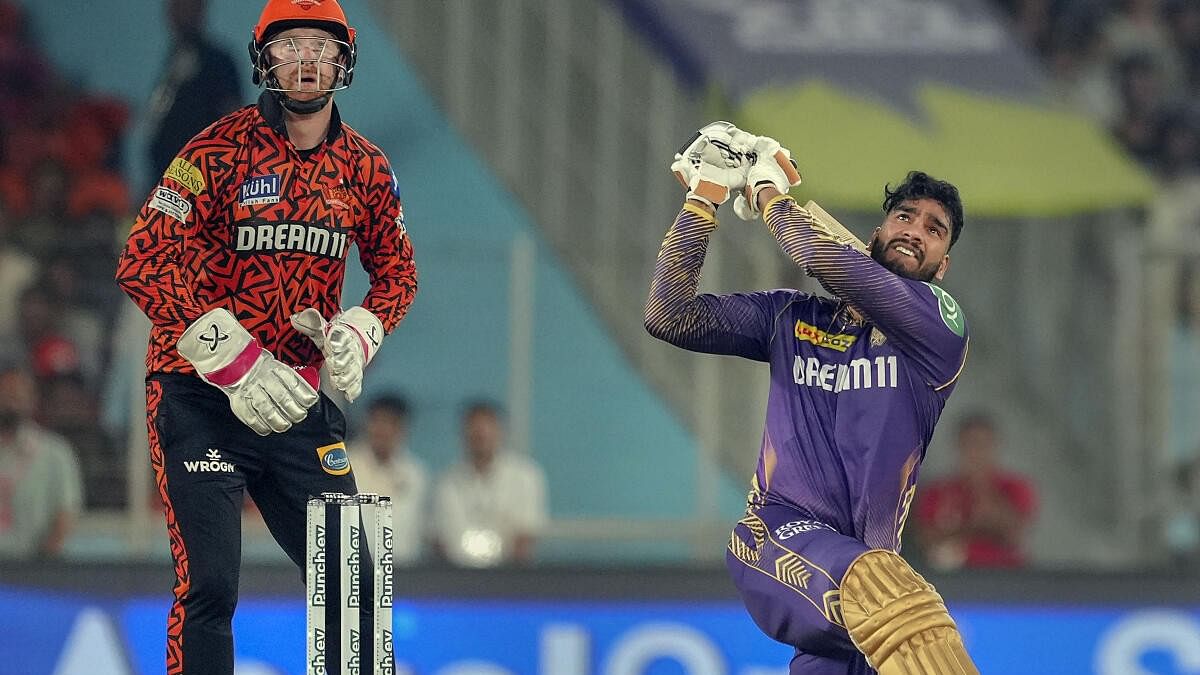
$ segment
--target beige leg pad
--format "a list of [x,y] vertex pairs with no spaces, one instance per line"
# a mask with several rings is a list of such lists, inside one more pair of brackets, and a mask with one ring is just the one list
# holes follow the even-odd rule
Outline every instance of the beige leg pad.
[[978,675],[978,671],[967,653],[961,637],[939,594],[897,554],[884,550],[872,550],[860,556],[849,567],[842,581],[840,593],[845,625],[854,643],[880,675]]

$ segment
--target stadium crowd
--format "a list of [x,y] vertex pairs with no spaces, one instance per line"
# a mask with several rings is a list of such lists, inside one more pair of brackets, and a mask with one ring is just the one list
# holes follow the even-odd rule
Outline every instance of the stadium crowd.
[[1197,290],[1195,279],[1200,277],[1200,4],[1194,0],[997,0],[1011,19],[1014,31],[1045,63],[1050,96],[1064,107],[1087,116],[1112,132],[1114,138],[1156,178],[1160,192],[1147,217],[1149,250],[1172,298],[1177,296],[1175,324],[1170,327],[1170,402],[1161,468],[1163,486],[1162,535],[1170,556],[1183,563],[1200,560],[1200,424],[1195,413],[1200,409],[1200,330],[1196,317]]
[[65,439],[75,451],[82,472],[86,508],[111,508],[122,504],[125,455],[100,423],[100,394],[108,364],[108,340],[121,300],[110,279],[119,234],[128,218],[131,196],[119,169],[119,152],[131,117],[127,103],[93,92],[59,72],[37,43],[21,6],[0,1],[0,361],[27,369],[37,381],[36,420],[49,432]]

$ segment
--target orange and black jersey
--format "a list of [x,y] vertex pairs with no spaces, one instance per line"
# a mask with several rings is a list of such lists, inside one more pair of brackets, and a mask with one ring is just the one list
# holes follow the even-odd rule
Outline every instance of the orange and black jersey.
[[147,358],[147,372],[195,372],[174,346],[187,326],[207,311],[218,307],[230,310],[265,349],[286,364],[320,366],[323,358],[313,342],[290,326],[289,316],[307,307],[317,307],[326,319],[339,311],[347,254],[354,243],[371,285],[362,305],[378,317],[388,333],[399,323],[417,292],[417,276],[395,177],[382,151],[341,121],[335,105],[327,139],[312,152],[299,153],[285,135],[281,106],[271,94],[263,94],[256,103],[221,118],[186,144],[143,204],[118,263],[117,282],[153,322]]

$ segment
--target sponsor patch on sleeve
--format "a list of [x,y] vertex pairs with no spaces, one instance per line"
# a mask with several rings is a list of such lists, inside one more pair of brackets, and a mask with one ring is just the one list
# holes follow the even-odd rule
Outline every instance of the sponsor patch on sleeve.
[[164,178],[169,178],[177,182],[193,194],[198,195],[203,193],[206,188],[206,183],[202,172],[194,165],[182,157],[177,157],[171,163],[164,174]]
[[182,223],[186,222],[192,208],[191,202],[179,193],[166,187],[158,186],[149,202],[149,207],[162,213]]
[[398,209],[398,214],[395,219],[395,223],[402,236],[407,234],[403,206],[399,204]]
[[394,170],[390,170],[390,174],[392,186],[392,190],[395,197],[400,198],[400,188],[398,178]]
[[946,326],[959,337],[963,337],[965,332],[965,318],[960,306],[948,292],[935,285],[925,282],[932,291],[938,302],[939,313]]

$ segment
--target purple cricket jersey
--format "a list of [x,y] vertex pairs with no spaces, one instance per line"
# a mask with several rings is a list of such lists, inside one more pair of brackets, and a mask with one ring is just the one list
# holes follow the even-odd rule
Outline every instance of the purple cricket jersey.
[[855,249],[834,241],[792,198],[778,198],[766,209],[766,224],[790,258],[818,280],[836,300],[788,289],[723,295],[695,294],[714,219],[702,210],[686,204],[669,231],[659,255],[646,310],[646,327],[654,336],[691,351],[739,356],[770,363],[770,389],[760,455],[749,498],[749,507],[780,503],[796,509],[871,547],[899,551],[901,532],[912,502],[918,472],[936,422],[964,364],[968,342],[964,317],[954,298],[937,286],[898,276]]

